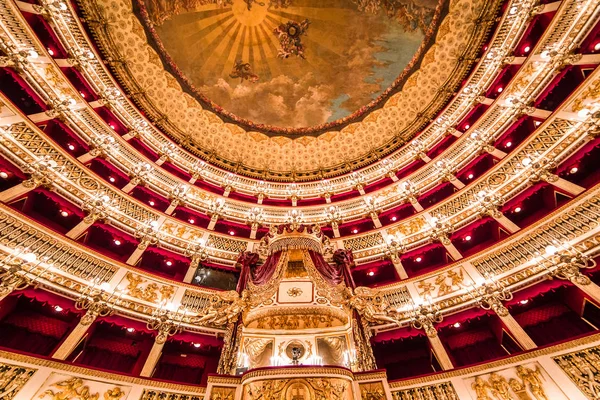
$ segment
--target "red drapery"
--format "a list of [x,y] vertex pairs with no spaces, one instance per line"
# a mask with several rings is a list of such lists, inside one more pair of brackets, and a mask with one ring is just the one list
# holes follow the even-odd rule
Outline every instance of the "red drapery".
[[268,257],[263,265],[256,267],[253,271],[252,269],[257,263],[259,258],[258,254],[250,252],[243,252],[238,259],[238,262],[241,266],[241,270],[240,277],[238,281],[237,290],[240,294],[246,287],[250,278],[253,284],[258,285],[262,285],[270,281],[280,260],[281,252],[274,253]]
[[346,280],[346,274],[344,274],[345,267],[344,263],[331,265],[325,261],[322,255],[311,250],[308,250],[309,254],[314,265],[317,270],[328,283],[332,285],[337,285]]
[[339,267],[342,271],[343,276],[345,282],[348,287],[355,288],[356,286],[353,277],[351,273],[351,267],[355,266],[354,262],[353,255],[351,250],[338,249],[334,252],[333,256],[333,260]]

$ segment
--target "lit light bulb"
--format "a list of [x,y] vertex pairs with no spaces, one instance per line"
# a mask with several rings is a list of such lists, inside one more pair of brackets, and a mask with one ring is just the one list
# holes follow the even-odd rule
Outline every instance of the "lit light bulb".
[[467,235],[465,238],[466,241],[469,241],[473,238],[469,235]]
[[368,276],[374,276],[375,273],[373,271],[369,271],[368,274]]
[[36,261],[37,259],[37,258],[36,254],[32,253],[26,253],[22,258],[27,262],[32,263]]
[[556,246],[552,245],[548,245],[545,249],[546,254],[548,255],[552,255],[556,254],[557,250]]
[[512,146],[512,142],[510,141],[506,143],[505,147],[510,148]]

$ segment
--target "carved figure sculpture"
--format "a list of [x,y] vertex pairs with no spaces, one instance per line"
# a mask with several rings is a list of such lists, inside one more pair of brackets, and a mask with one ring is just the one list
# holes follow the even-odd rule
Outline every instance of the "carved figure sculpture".
[[522,379],[524,386],[525,384],[535,397],[538,400],[548,400],[548,399],[543,388],[542,378],[543,378],[539,367],[536,368],[536,370],[522,366],[517,366],[517,372],[518,376]]

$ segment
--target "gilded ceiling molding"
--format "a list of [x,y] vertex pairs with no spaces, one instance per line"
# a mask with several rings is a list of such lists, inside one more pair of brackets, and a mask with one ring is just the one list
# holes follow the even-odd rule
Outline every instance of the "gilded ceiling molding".
[[[322,173],[324,172],[315,171],[308,174],[303,172],[304,167],[298,164],[306,156],[313,157],[312,153],[314,153],[312,147],[313,145],[311,141],[305,143],[312,148],[304,150],[300,147],[294,145],[296,151],[306,152],[306,154],[298,154],[298,159],[294,162],[298,165],[294,167],[296,171],[295,178],[296,181],[303,181],[310,179],[325,177],[327,175],[335,175],[349,167],[355,169],[365,165],[364,160],[362,163],[353,161],[345,161],[344,164],[337,167],[338,171]],[[459,65],[458,70],[450,66],[446,66],[440,69],[436,69],[437,73],[442,72],[453,72],[452,78],[456,80],[452,83],[443,81],[446,79],[440,79],[439,83],[445,87],[451,87],[458,84],[470,66],[469,62],[465,63],[458,61],[457,65]],[[265,177],[260,175],[257,170],[262,170],[262,166],[247,165],[236,161],[230,162],[224,159],[223,167],[231,170],[233,168],[238,170],[236,172],[241,174],[248,173],[260,179],[263,178],[270,179],[270,177]],[[113,63],[112,67],[114,70],[118,70],[117,74],[120,78],[122,83],[130,87],[133,93],[140,93],[139,85],[135,84],[131,85],[127,85],[126,79],[128,81],[130,80],[122,75],[125,73],[133,73],[137,69],[131,65],[125,65],[122,63]],[[106,35],[107,26],[102,24],[91,24],[95,30],[96,40],[105,42],[101,45],[107,49],[113,44],[116,43],[115,39],[109,39]],[[480,11],[482,13],[479,17],[480,21],[485,21],[489,24],[491,21],[490,15],[494,14],[496,9],[496,5],[492,5],[490,2],[486,2],[487,11]],[[149,115],[154,116],[163,116],[158,118],[162,121],[160,125],[171,125],[178,119],[171,117],[165,120],[164,115],[168,114],[164,111],[154,112],[150,109],[146,109]],[[483,38],[484,37],[489,25],[480,23],[472,32],[478,39],[471,42],[475,42],[480,43]],[[93,8],[94,4],[82,2],[83,8],[87,11],[89,19],[94,20],[101,20],[105,17],[97,17],[99,16]],[[247,151],[251,153],[256,151],[259,154],[269,154],[279,147],[279,145],[263,149],[265,142],[264,141],[258,144],[262,149],[247,149]],[[213,163],[218,162],[219,158],[219,151],[210,153],[202,151],[202,156],[210,162]],[[278,173],[274,172],[269,172],[272,176],[273,180],[290,180],[290,172],[285,172]],[[442,105],[446,103],[448,95],[447,91],[437,92],[433,91],[438,94],[436,95],[442,98],[435,107],[435,108],[439,109]],[[373,161],[385,154],[389,153],[389,150],[381,151],[375,149],[367,159]],[[138,103],[145,102],[150,98],[149,93],[154,92],[151,88],[150,90],[144,90],[144,96],[135,96],[135,98]],[[223,130],[219,130],[221,140],[223,141],[223,145],[228,146],[227,139],[232,133],[227,129]],[[418,120],[422,122],[416,123],[412,122],[411,126],[416,127],[421,127],[426,120],[423,115],[419,115]],[[280,167],[276,165],[272,162],[280,162],[276,154],[273,154],[273,160],[268,160],[273,166],[272,170]],[[452,11],[453,6],[459,7],[459,4],[451,4],[451,10],[448,18],[460,18],[465,16],[454,15]],[[462,33],[453,37],[461,40],[466,40],[471,38],[469,36]],[[109,58],[112,60],[124,59],[122,55],[117,55],[111,52]],[[325,154],[321,155],[320,153],[314,155],[320,157],[319,159],[326,161],[331,158],[330,155]],[[392,139],[390,143],[394,143],[396,147],[404,142],[404,140]],[[186,135],[177,134],[175,136],[185,142],[190,142],[189,139],[183,139]],[[337,143],[336,134],[328,134],[330,139]],[[463,55],[460,60],[473,58],[475,56],[471,55]],[[142,55],[140,60],[147,57],[147,52],[144,50]],[[327,143],[319,140],[319,147],[325,146]],[[206,117],[204,116],[199,119],[192,117],[192,120],[202,120],[206,121]],[[254,139],[249,138],[249,142],[245,142],[254,146]],[[478,46],[471,46],[470,44],[464,47],[472,49],[478,48]],[[388,112],[384,107],[379,113],[387,114]],[[353,126],[352,126],[350,131],[356,131],[360,130]],[[451,57],[453,61],[458,58],[453,56],[445,59],[449,61]],[[213,134],[208,131],[202,134],[203,136]],[[127,50],[128,52],[132,50],[136,51],[140,51],[140,46],[136,45],[139,48],[135,50],[133,49]],[[348,132],[344,132],[344,136],[351,135],[355,135]],[[128,25],[132,22],[128,20],[122,22]],[[325,151],[331,153],[328,149],[321,150],[316,150],[321,152]],[[462,26],[466,27],[467,25],[462,23],[455,26]],[[136,41],[139,40],[135,35],[130,37],[135,39]],[[121,15],[115,15],[116,18],[121,18]],[[344,151],[348,153],[348,149],[344,147]],[[388,104],[395,103],[395,99],[392,103],[389,100]],[[362,159],[365,159],[364,154],[361,154]],[[472,10],[476,9],[480,6],[475,6]],[[131,32],[131,28],[128,28],[127,32]],[[447,27],[451,25],[448,19],[448,23]],[[336,143],[332,143],[333,147],[337,145]],[[306,160],[306,162],[312,162],[312,158],[311,160]],[[323,163],[317,163],[313,165],[320,165]],[[217,122],[216,120],[212,119],[211,122]],[[479,11],[471,11],[476,14]],[[400,137],[395,133],[394,133],[395,137]],[[278,140],[282,143],[285,143],[285,141]],[[473,15],[473,19],[478,18]],[[401,135],[405,137],[411,135]],[[250,135],[259,137],[254,134]],[[414,93],[418,93],[417,89]],[[381,129],[377,132],[381,133]],[[244,131],[236,131],[240,133]],[[350,140],[355,140],[353,139],[347,138]],[[286,169],[285,166],[282,171]],[[320,169],[323,171],[324,167]],[[441,48],[443,46],[437,46]],[[260,136],[261,134],[256,133]],[[345,129],[347,130],[351,127]],[[485,15],[484,17],[480,16]]]
[[[362,213],[360,209],[352,212],[347,211],[345,217],[349,219],[357,217],[360,217]],[[436,182],[436,174],[430,173],[426,175],[428,177],[425,182],[427,182],[426,185],[430,185]],[[238,216],[229,214],[228,217],[242,222],[246,219],[244,215],[238,215]],[[387,207],[391,207],[399,203],[395,201],[386,198],[384,203]],[[168,191],[174,189],[166,187],[165,188],[163,184],[163,188],[157,186],[157,190],[162,194],[167,193],[171,193]],[[528,82],[524,81],[519,83],[520,89],[527,87],[531,87],[533,82]],[[463,146],[463,154],[473,154],[469,147],[466,152],[467,148]],[[364,208],[364,204],[360,203],[360,200],[358,200],[358,204],[355,205],[355,207],[360,207]],[[195,195],[202,199],[207,199],[207,197],[202,195],[202,193]],[[311,218],[307,222],[319,222],[319,219]],[[313,206],[312,210],[314,214],[315,211],[321,211],[320,209],[316,209]],[[279,223],[282,221],[272,220],[271,223]],[[497,121],[496,124],[502,125],[502,121]],[[354,200],[349,203],[357,203],[357,200]],[[553,67],[555,67],[554,63],[549,63]],[[386,190],[388,191],[383,191],[383,193],[390,192],[390,190]],[[510,89],[507,89],[506,93],[509,93]],[[86,110],[82,110],[79,112],[87,112]],[[156,181],[159,182],[164,181],[164,179]],[[539,88],[541,83],[537,82]],[[537,76],[541,76],[543,74],[537,74]],[[239,209],[239,207],[236,203],[237,208]],[[359,215],[356,215],[358,210]],[[266,223],[270,221],[265,220]],[[533,72],[528,70],[527,72]],[[504,119],[506,116],[504,114]],[[487,121],[483,121],[484,123]],[[232,207],[234,206],[232,203]]]

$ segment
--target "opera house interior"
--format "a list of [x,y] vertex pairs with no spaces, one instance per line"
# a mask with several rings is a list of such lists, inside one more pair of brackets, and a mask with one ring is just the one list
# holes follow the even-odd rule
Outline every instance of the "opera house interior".
[[600,400],[600,15],[600,0],[0,0],[0,400]]

